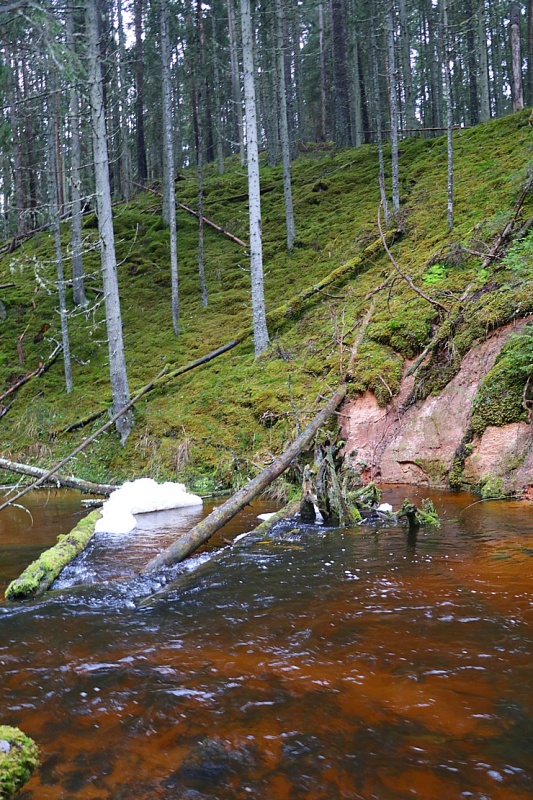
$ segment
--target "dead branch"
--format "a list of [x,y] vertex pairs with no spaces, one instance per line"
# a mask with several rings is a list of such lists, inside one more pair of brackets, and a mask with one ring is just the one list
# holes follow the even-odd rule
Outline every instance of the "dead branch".
[[[58,486],[77,489],[85,493],[108,495],[118,487],[106,484],[99,484],[89,481],[78,479],[72,476],[62,476],[55,474],[49,479],[48,483]],[[0,457],[0,469],[36,478],[40,478],[47,475],[47,471],[43,469],[29,465],[11,461]]]
[[154,386],[155,381],[159,379],[167,371],[166,367],[151,381],[132,399],[93,434],[85,440],[68,455],[51,469],[29,486],[20,492],[14,497],[0,505],[0,511],[18,500],[30,491],[41,485],[57,472],[75,456],[84,450],[100,435],[108,429],[142,397]]
[[400,267],[394,258],[389,248],[382,228],[381,219],[381,209],[382,203],[380,202],[378,209],[377,222],[380,235],[384,248],[390,260],[394,267],[400,275],[408,284],[415,293],[431,304],[439,308],[448,314],[450,310],[440,302],[435,300],[424,293],[416,286],[412,280]]
[[[164,385],[169,381],[210,361],[238,345],[240,341],[236,339],[193,361],[166,374],[164,370],[160,375],[165,377],[160,379],[159,376],[152,382],[151,388],[158,388]],[[91,423],[102,415],[106,413],[108,407],[89,414],[91,415],[70,425],[58,431],[55,435],[67,433],[77,430]]]
[[62,349],[61,345],[58,344],[47,361],[48,362],[40,363],[38,368],[33,372],[25,376],[18,381],[0,396],[0,402],[12,394],[31,379],[35,377],[38,377],[44,373],[50,368],[57,358]]
[[[236,243],[243,247],[247,248],[248,246],[245,242],[240,239],[212,221],[203,216],[202,217],[202,221],[206,224]],[[176,201],[176,206],[190,214],[198,219],[200,215],[194,209],[180,202]],[[134,185],[140,188],[148,191],[158,196],[162,197],[161,193],[149,187],[143,186],[141,184],[134,182]]]

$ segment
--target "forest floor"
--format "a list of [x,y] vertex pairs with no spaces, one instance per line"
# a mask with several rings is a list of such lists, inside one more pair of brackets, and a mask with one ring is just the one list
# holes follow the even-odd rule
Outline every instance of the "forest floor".
[[[254,359],[251,325],[249,258],[245,249],[211,228],[205,227],[205,264],[210,303],[202,309],[198,273],[197,220],[183,211],[177,212],[181,333],[177,338],[172,331],[168,231],[162,223],[160,197],[147,190],[115,208],[115,229],[126,357],[132,395],[167,365],[170,372],[238,337],[241,344],[208,364],[160,385],[136,405],[134,430],[123,448],[114,430],[106,432],[70,465],[76,477],[107,483],[144,475],[183,481],[195,492],[239,486],[270,462],[313,416],[342,379],[356,331],[374,291],[375,309],[353,369],[349,394],[371,389],[383,405],[398,392],[406,359],[415,359],[432,340],[436,345],[418,371],[414,399],[440,391],[457,371],[462,358],[474,344],[500,325],[533,312],[533,236],[521,226],[533,216],[533,193],[528,193],[513,228],[518,237],[503,256],[483,267],[486,254],[513,216],[515,205],[531,173],[533,132],[525,112],[454,133],[455,182],[454,229],[448,233],[446,213],[447,155],[445,138],[403,140],[400,149],[401,211],[393,225],[392,256],[422,292],[449,309],[449,314],[420,296],[398,274],[380,241],[377,220],[379,199],[377,148],[369,145],[355,150],[312,145],[291,164],[297,239],[292,254],[286,251],[281,167],[261,166],[265,290],[271,346],[258,360]],[[68,433],[64,429],[107,409],[111,403],[103,302],[95,216],[84,218],[84,259],[90,308],[72,311],[69,318],[74,384],[73,393],[65,395],[62,359],[6,397],[0,397],[1,456],[47,468],[102,425],[103,417]],[[0,259],[0,288],[0,395],[47,360],[61,338],[52,237],[42,232]],[[248,240],[247,179],[236,158],[227,159],[225,175],[208,164],[205,182],[205,216],[243,240]],[[508,351],[485,382],[476,409],[476,427],[525,419],[522,389]],[[178,202],[197,208],[197,183],[194,169],[182,170],[176,185]],[[61,232],[65,254],[70,246],[67,223]],[[278,488],[281,497],[286,491],[286,478]]]

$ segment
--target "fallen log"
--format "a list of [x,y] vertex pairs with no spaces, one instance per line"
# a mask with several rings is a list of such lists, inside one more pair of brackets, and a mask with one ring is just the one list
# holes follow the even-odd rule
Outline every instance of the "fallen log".
[[[200,576],[208,570],[212,569],[213,561],[224,558],[228,547],[219,550],[207,561],[199,565],[195,570],[181,574],[176,579],[164,586],[155,590],[147,597],[138,602],[137,607],[144,608],[165,599],[168,595],[179,589],[186,589],[191,585],[196,585]],[[257,542],[269,533],[279,522],[290,520],[298,515],[300,500],[293,500],[288,502],[285,506],[250,531],[239,536],[233,541],[227,543],[230,548],[246,546],[249,541]]]
[[[248,246],[245,242],[212,221],[203,216],[202,217],[203,223],[211,227],[231,240],[241,246],[247,248]],[[197,218],[199,218],[199,213],[190,207],[180,202],[176,201],[176,206]],[[162,197],[163,194],[149,187],[143,186],[141,184],[134,182],[134,185],[142,189],[149,191],[157,196]]]
[[19,577],[10,583],[4,593],[7,600],[23,600],[40,596],[48,589],[68,564],[85,549],[94,535],[96,522],[101,518],[101,510],[95,510],[82,519],[69,534],[59,536],[56,545],[43,552],[38,559],[28,566]]
[[346,395],[346,385],[343,384],[296,440],[270,465],[244,487],[195,526],[185,535],[176,541],[150,561],[142,571],[141,575],[148,575],[164,567],[182,561],[204,543],[289,467],[293,459],[309,446],[314,436],[327,419],[333,414]]
[[[240,340],[236,339],[195,360],[164,375],[161,372],[162,377],[154,380],[151,388],[159,388],[169,381],[210,361],[233,348],[239,344]],[[90,423],[105,413],[109,408],[107,408],[94,412],[89,416],[70,425],[58,431],[55,435],[67,433],[81,428]]]
[[166,367],[151,381],[132,399],[122,408],[117,412],[102,426],[98,430],[79,445],[69,454],[51,469],[29,486],[24,489],[12,498],[0,505],[0,511],[17,501],[30,491],[41,485],[57,472],[76,455],[81,452],[101,434],[109,428],[143,396],[152,388],[156,380],[166,373]]
[[[31,379],[35,377],[38,377],[45,373],[50,368],[57,358],[63,347],[59,344],[54,350],[46,362],[41,362],[36,370],[22,378],[18,381],[1,395],[0,396],[0,402],[12,394]],[[20,341],[24,334],[19,338]]]
[[[60,476],[57,473],[50,477],[48,482],[56,486],[78,489],[84,493],[98,494],[107,496],[118,487],[106,484],[100,484],[76,478],[72,476]],[[47,475],[47,471],[43,469],[33,466],[11,461],[0,457],[0,468],[14,473],[25,475],[35,478],[40,478]]]

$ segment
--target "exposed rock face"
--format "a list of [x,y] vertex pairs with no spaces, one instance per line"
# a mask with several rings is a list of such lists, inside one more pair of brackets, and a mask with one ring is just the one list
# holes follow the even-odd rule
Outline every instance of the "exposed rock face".
[[[485,341],[472,349],[464,359],[460,370],[439,396],[430,397],[407,408],[405,404],[413,388],[414,377],[403,380],[400,392],[386,408],[380,408],[373,393],[369,392],[345,404],[341,418],[346,457],[363,478],[433,487],[449,487],[449,476],[457,453],[469,428],[473,401],[481,381],[492,368],[503,345],[511,334],[525,325],[525,321],[503,327],[496,331]],[[473,487],[494,484],[494,491],[500,494],[511,492],[533,494],[533,440],[531,426],[523,422],[496,428],[490,427],[471,443],[471,453],[466,457],[462,477],[463,482]]]

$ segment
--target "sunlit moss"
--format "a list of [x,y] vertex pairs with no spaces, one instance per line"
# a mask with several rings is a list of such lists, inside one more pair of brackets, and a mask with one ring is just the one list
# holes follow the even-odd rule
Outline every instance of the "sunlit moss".
[[17,728],[0,725],[0,800],[8,800],[15,795],[30,778],[39,763],[39,753],[38,748],[34,741]]

